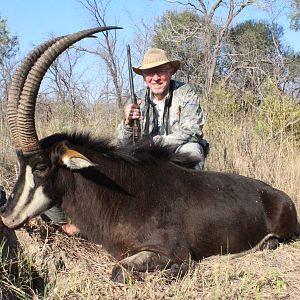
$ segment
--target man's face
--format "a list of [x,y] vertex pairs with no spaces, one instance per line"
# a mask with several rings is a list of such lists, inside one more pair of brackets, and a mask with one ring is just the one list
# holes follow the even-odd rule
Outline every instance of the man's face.
[[172,75],[173,75],[174,71],[173,67],[168,63],[163,65],[149,69],[145,70],[143,70],[143,76],[144,80],[149,88],[150,88],[155,97],[159,100],[163,99],[167,94],[168,92],[171,79]]

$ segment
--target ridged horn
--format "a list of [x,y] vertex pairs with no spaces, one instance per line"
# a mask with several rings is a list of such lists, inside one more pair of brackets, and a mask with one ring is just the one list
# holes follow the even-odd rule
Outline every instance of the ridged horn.
[[25,153],[36,152],[39,148],[38,138],[35,127],[35,108],[37,96],[41,82],[46,72],[55,59],[64,51],[73,44],[83,39],[84,38],[100,32],[115,29],[121,29],[121,27],[111,26],[107,27],[99,27],[85,30],[72,34],[66,36],[60,39],[56,42],[43,53],[31,69],[26,79],[21,95],[18,108],[17,119],[18,132],[21,150]]
[[12,142],[15,148],[20,148],[20,145],[18,137],[17,120],[17,112],[20,96],[27,76],[30,70],[34,64],[43,53],[52,45],[58,40],[64,37],[58,37],[47,41],[43,43],[31,51],[22,62],[16,71],[13,77],[11,82],[10,87],[8,94],[7,115],[8,125],[9,123],[12,138]]

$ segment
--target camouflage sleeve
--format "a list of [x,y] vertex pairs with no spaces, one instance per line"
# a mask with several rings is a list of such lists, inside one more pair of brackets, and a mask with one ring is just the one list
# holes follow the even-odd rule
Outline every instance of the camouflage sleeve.
[[180,111],[180,116],[178,124],[176,126],[172,126],[172,133],[166,136],[162,136],[161,138],[158,138],[163,144],[168,145],[178,145],[183,144],[189,142],[196,142],[204,136],[202,130],[204,123],[204,117],[203,112],[200,106],[199,97],[191,86],[187,84],[184,88],[178,90],[178,92],[175,96],[175,91],[174,94],[173,101],[172,105],[178,106],[178,110]]
[[122,144],[128,144],[132,139],[132,128],[125,125],[124,121],[122,121],[118,126],[116,130],[116,139],[117,143]]

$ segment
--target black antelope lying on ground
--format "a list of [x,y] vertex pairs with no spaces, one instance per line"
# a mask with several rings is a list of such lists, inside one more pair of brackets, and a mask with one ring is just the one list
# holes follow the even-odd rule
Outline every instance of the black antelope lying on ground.
[[295,207],[291,199],[284,193],[260,181],[233,174],[210,172],[197,172],[178,165],[188,159],[173,154],[172,150],[144,141],[128,147],[115,146],[103,139],[91,139],[88,135],[70,134],[54,134],[39,141],[36,133],[34,117],[36,99],[41,81],[46,71],[56,57],[76,41],[100,31],[116,28],[114,27],[93,29],[48,41],[34,50],[18,69],[12,81],[8,102],[9,120],[13,142],[17,150],[20,169],[20,174],[10,198],[1,210],[2,221],[9,227],[15,228],[58,203],[87,239],[103,245],[118,261],[112,275],[114,281],[124,281],[123,268],[131,272],[142,272],[170,267],[175,276],[179,266],[191,258],[197,261],[209,256],[221,253],[238,253],[249,249],[271,237],[273,241],[286,241],[299,234]]

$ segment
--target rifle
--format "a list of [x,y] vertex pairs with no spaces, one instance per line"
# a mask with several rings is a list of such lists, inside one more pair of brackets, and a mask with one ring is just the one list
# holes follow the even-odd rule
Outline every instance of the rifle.
[[[134,91],[133,74],[132,69],[131,56],[130,51],[130,47],[131,46],[127,45],[127,55],[128,63],[129,77],[130,87],[131,97],[131,101],[133,104],[137,104],[137,98]],[[140,138],[141,134],[141,129],[139,120],[135,119],[134,118],[132,122],[133,134],[133,143],[137,141]]]

